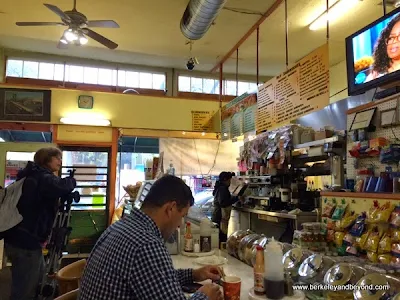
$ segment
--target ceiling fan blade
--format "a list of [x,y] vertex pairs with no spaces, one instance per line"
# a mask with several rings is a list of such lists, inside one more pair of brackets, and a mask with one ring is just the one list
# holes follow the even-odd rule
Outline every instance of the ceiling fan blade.
[[63,26],[66,24],[59,22],[16,22],[16,25],[19,26]]
[[67,15],[59,8],[58,7],[51,4],[46,4],[45,2],[44,6],[45,6],[60,17],[62,20],[67,22],[70,23],[71,21],[70,17]]
[[64,50],[62,49],[68,49],[68,44],[65,44],[60,41],[59,42],[57,45],[57,48],[60,49]]
[[101,35],[87,28],[86,28],[82,30],[86,35],[94,40],[107,47],[110,49],[116,49],[118,46],[119,45],[115,43]]
[[94,27],[111,28],[120,28],[120,27],[115,21],[111,20],[91,20],[93,21],[88,21],[87,24],[88,27]]

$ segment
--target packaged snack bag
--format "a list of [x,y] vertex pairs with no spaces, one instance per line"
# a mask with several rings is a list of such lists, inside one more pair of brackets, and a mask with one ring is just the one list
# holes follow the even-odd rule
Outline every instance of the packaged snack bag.
[[390,221],[390,225],[395,228],[399,228],[400,226],[400,205],[397,205],[394,210],[391,214]]
[[386,264],[390,264],[392,260],[392,256],[389,254],[379,254],[377,258],[379,263]]
[[372,231],[368,231],[361,235],[358,242],[358,239],[356,239],[356,241],[359,247],[359,249],[364,251],[367,250],[367,241],[371,232]]
[[392,242],[400,242],[400,227],[399,229],[395,228],[392,228],[391,232]]
[[358,216],[354,224],[349,231],[353,236],[360,237],[364,231],[365,228],[366,214],[364,211],[362,214]]
[[384,204],[385,205],[380,206],[376,213],[375,217],[375,221],[378,223],[387,223],[389,220],[394,207],[393,206],[389,201]]
[[334,212],[332,216],[332,219],[336,221],[341,220],[346,211],[347,205],[343,199],[342,204],[337,205]]
[[325,199],[325,206],[323,211],[322,216],[323,217],[331,218],[336,206],[336,204],[332,202]]
[[370,262],[376,263],[378,261],[378,257],[377,253],[369,251],[367,253],[367,257]]
[[366,250],[370,252],[374,252],[376,253],[378,249],[380,239],[380,235],[379,231],[377,227],[374,227],[371,232],[366,242]]
[[392,252],[391,251],[392,241],[391,236],[387,233],[385,233],[382,238],[379,242],[378,250],[378,254],[383,254]]
[[352,246],[355,242],[355,240],[356,238],[349,233],[346,233],[343,239],[343,241],[344,245],[348,246]]
[[334,240],[335,244],[337,247],[341,247],[343,245],[343,241],[345,234],[344,232],[335,232]]
[[338,231],[342,231],[346,230],[353,225],[353,224],[356,220],[357,217],[354,212],[350,212],[350,213],[344,215],[342,219],[337,221],[336,224],[336,230]]

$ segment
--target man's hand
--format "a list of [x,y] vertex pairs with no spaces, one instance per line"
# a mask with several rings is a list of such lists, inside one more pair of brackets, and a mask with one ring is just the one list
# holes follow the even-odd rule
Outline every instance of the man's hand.
[[220,280],[220,276],[221,272],[220,268],[219,268],[215,266],[206,266],[199,269],[193,270],[193,279],[194,281],[199,282],[209,279],[216,281]]
[[216,284],[207,284],[203,286],[197,291],[205,294],[208,298],[210,300],[222,300],[224,299],[223,294],[220,287]]

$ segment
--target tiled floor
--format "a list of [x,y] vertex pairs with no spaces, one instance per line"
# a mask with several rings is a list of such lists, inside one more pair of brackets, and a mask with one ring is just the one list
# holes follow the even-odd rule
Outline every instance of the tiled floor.
[[9,300],[9,295],[10,291],[9,290],[11,283],[11,275],[10,268],[5,268],[0,270],[0,300]]

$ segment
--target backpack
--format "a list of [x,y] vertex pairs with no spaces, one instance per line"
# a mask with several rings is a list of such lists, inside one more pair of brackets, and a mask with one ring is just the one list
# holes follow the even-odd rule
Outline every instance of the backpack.
[[19,212],[17,206],[19,201],[22,194],[22,189],[25,179],[24,177],[20,180],[16,181],[4,189],[0,189],[0,240],[4,238],[6,231],[14,227],[24,220],[22,216]]

